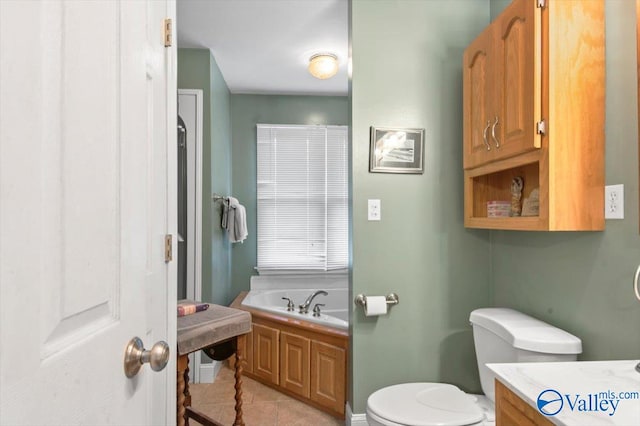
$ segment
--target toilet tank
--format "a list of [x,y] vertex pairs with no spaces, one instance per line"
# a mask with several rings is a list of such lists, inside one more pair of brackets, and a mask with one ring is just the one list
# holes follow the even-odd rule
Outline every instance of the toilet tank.
[[578,354],[582,352],[581,340],[567,332],[551,325],[514,310],[506,308],[483,308],[472,311],[469,319],[472,325],[478,367],[481,384],[484,393],[491,401],[495,401],[495,392],[494,387],[495,375],[486,367],[486,363],[545,362],[575,361]]

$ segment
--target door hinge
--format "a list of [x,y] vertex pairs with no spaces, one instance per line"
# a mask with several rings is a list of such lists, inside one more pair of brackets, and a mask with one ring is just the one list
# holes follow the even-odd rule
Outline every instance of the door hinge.
[[172,19],[168,18],[165,18],[164,21],[163,29],[164,47],[168,47],[172,46]]
[[537,0],[537,8],[544,8],[546,5],[546,0]]
[[165,234],[165,251],[164,249],[165,255],[165,263],[172,261],[172,236],[171,234],[167,234],[166,236]]
[[541,135],[545,135],[546,133],[546,124],[544,120],[543,120],[536,122],[536,133]]

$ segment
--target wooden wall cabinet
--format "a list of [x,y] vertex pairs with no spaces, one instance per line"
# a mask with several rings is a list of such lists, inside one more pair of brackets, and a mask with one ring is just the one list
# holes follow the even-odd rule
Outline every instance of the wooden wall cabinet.
[[534,36],[540,33],[540,14],[536,12],[536,1],[514,1],[466,50],[463,59],[464,64],[465,108],[465,135],[464,168],[468,169],[497,160],[514,156],[540,147],[540,136],[535,132],[534,122],[540,119],[540,95],[541,63],[538,53],[541,39]]
[[491,79],[493,74],[491,69],[493,52],[492,53],[493,33],[490,27],[480,34],[466,49],[463,57],[464,115],[464,169],[471,168],[491,161],[493,152],[489,143],[491,120],[494,108],[492,104],[493,98],[492,90],[494,85]]
[[[604,230],[604,121],[605,99],[604,0],[563,1],[559,0],[545,0],[540,8],[538,0],[515,0],[466,48],[463,59],[464,149],[464,221],[466,227],[523,230]],[[539,188],[539,216],[499,218],[487,218],[487,201],[511,201],[511,181],[516,175],[524,178],[523,201],[534,188]]]

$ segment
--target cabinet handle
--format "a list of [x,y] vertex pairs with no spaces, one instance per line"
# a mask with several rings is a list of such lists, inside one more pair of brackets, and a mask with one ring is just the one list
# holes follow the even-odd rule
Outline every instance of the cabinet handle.
[[491,149],[490,145],[487,139],[487,131],[491,124],[490,120],[487,120],[487,124],[483,131],[483,141],[487,148],[487,151],[490,151]]
[[498,123],[498,116],[495,117],[495,122],[494,122],[492,127],[491,134],[495,144],[497,150],[500,146],[500,143],[496,137],[495,130],[495,128]]

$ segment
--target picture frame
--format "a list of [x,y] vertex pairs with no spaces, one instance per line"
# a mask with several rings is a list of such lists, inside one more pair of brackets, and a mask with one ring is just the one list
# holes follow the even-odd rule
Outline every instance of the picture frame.
[[371,126],[370,139],[370,157],[369,172],[376,173],[423,174],[424,140],[424,129],[408,128],[391,128]]

